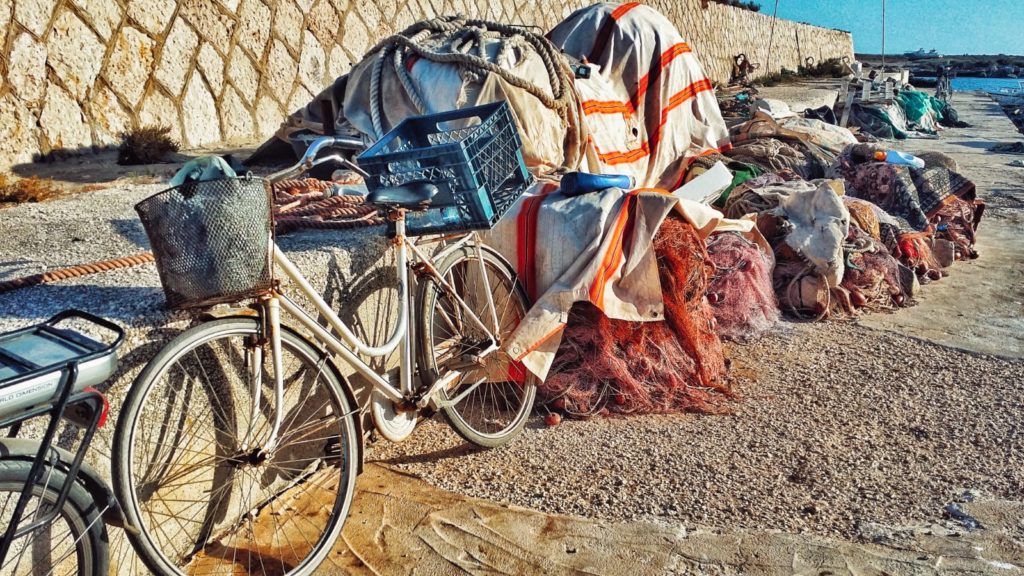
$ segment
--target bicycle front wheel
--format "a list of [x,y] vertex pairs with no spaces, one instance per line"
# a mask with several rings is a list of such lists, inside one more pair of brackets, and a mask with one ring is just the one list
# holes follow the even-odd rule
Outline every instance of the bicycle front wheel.
[[[282,326],[282,367],[285,407],[274,406],[274,370],[269,343],[255,318],[233,318],[204,323],[180,335],[156,355],[138,376],[128,395],[118,421],[113,448],[114,488],[129,520],[142,531],[129,539],[148,568],[160,574],[249,574],[304,575],[312,573],[327,556],[341,530],[354,493],[359,453],[355,409],[327,355],[289,328]],[[265,450],[277,409],[284,411],[276,447]]]
[[[442,401],[452,403],[444,407],[445,414],[453,429],[469,442],[488,448],[500,446],[515,437],[522,429],[532,409],[538,380],[502,348],[525,316],[529,303],[526,293],[513,269],[503,257],[487,247],[465,246],[449,254],[437,268],[448,287],[430,279],[423,282],[419,293],[420,345],[418,349],[420,372],[426,387],[453,371],[460,374],[440,393]],[[497,319],[497,342],[491,342],[469,314],[474,315],[492,331]],[[499,349],[483,355],[493,343]]]
[[[94,500],[81,484],[72,480],[73,484],[66,500],[53,522],[14,541],[0,569],[1,576],[27,576],[39,574],[52,574],[58,576],[106,576],[108,567],[108,542],[106,530]],[[29,476],[32,462],[19,460],[0,460],[0,535],[11,523],[14,510]],[[45,466],[21,519],[20,526],[24,526],[35,519],[51,512],[65,483],[69,481],[61,471]]]

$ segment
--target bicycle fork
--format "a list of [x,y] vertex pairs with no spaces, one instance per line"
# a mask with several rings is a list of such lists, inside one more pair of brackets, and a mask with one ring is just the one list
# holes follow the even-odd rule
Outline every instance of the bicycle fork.
[[[272,294],[260,300],[260,315],[263,320],[263,336],[270,345],[274,381],[273,385],[274,391],[273,422],[269,436],[262,449],[269,454],[276,448],[283,418],[284,391],[281,340],[280,301],[276,294]],[[256,442],[254,426],[259,414],[259,404],[261,395],[263,364],[263,342],[256,342],[249,352],[249,377],[251,392],[251,404],[249,428],[242,446],[243,451],[251,448]]]

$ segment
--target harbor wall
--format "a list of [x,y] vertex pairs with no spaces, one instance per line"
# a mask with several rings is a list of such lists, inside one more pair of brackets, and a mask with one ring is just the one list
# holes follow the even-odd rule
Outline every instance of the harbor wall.
[[[116,144],[122,130],[166,124],[186,148],[259,141],[273,132],[286,114],[307,103],[324,87],[351,67],[380,39],[416,21],[438,15],[457,14],[548,29],[588,1],[558,0],[543,3],[519,0],[377,0],[365,3],[348,0],[16,0],[0,3],[0,169],[57,151],[88,151]],[[807,58],[854,57],[851,34],[782,20],[743,9],[695,0],[657,0],[647,3],[662,12],[680,29],[714,82],[727,81],[733,56],[742,52],[761,65],[758,74],[795,68]]]

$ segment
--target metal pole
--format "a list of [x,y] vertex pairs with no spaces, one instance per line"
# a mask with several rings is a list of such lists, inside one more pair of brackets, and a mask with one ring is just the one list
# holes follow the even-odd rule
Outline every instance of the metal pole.
[[774,9],[767,54],[766,63],[765,74],[770,76],[770,61],[772,49],[772,45],[774,36],[775,23],[777,19],[777,15],[779,0],[776,0]]
[[886,51],[885,47],[886,33],[886,0],[882,0],[882,72],[884,75],[885,69],[885,61]]

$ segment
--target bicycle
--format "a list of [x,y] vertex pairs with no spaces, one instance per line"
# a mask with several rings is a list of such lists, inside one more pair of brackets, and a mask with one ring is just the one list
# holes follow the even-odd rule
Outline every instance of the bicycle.
[[952,89],[950,76],[947,74],[939,77],[937,81],[936,98],[944,102],[951,103],[953,99],[953,89]]
[[[245,231],[257,257],[234,266],[199,254],[189,264],[204,274],[179,283],[173,275],[175,253],[160,250],[182,219],[160,229],[158,211],[173,201],[158,199],[137,207],[149,234],[168,299],[191,305],[254,298],[252,306],[190,328],[164,347],[139,374],[126,398],[114,437],[114,487],[129,520],[141,530],[128,537],[148,567],[159,574],[229,571],[237,564],[276,574],[305,575],[319,567],[338,537],[352,501],[363,446],[358,403],[330,354],[337,355],[371,383],[370,411],[375,428],[386,438],[397,442],[410,434],[420,418],[441,410],[458,435],[485,448],[502,445],[521,431],[532,409],[537,380],[501,347],[526,313],[529,301],[509,262],[481,242],[474,230],[489,227],[530,182],[506,103],[407,120],[359,157],[359,170],[381,170],[365,201],[380,207],[390,222],[400,310],[393,333],[381,346],[360,341],[269,237],[269,189],[256,178],[194,186],[166,194],[217,199],[219,209],[204,203],[203,217],[236,222],[230,234],[211,232],[204,249],[238,251],[237,231]],[[351,162],[338,155],[317,158],[324,148],[361,146],[361,142],[325,136],[314,141],[296,165],[268,177],[272,181],[292,177],[325,162]],[[360,355],[383,358],[399,350],[397,382],[373,369]],[[403,141],[402,132],[423,122],[434,126],[433,140],[416,146]],[[458,202],[422,212],[447,195],[471,194],[471,200],[490,202],[467,212]],[[318,319],[302,308],[268,272],[278,269],[292,290],[312,305]],[[479,188],[467,190],[444,173],[469,170]],[[467,118],[482,118],[480,125],[442,130],[444,124],[464,125]],[[423,249],[434,241],[441,247],[432,258]],[[417,279],[415,301],[410,288],[410,275]],[[298,329],[282,322],[282,315],[296,321]]]
[[[117,366],[116,350],[124,339],[124,331],[115,324],[80,311],[67,310],[43,323],[0,335],[0,429],[8,428],[7,438],[0,438],[0,520],[5,527],[0,542],[0,574],[7,576],[50,574],[107,575],[109,561],[106,523],[133,531],[118,503],[101,476],[82,461],[96,430],[105,424],[108,403],[94,387],[112,376]],[[61,422],[70,422],[83,429],[82,437],[74,454],[52,445]],[[40,441],[17,437],[25,421],[46,416],[50,418]],[[101,342],[68,325],[77,321],[113,335],[112,341]]]

